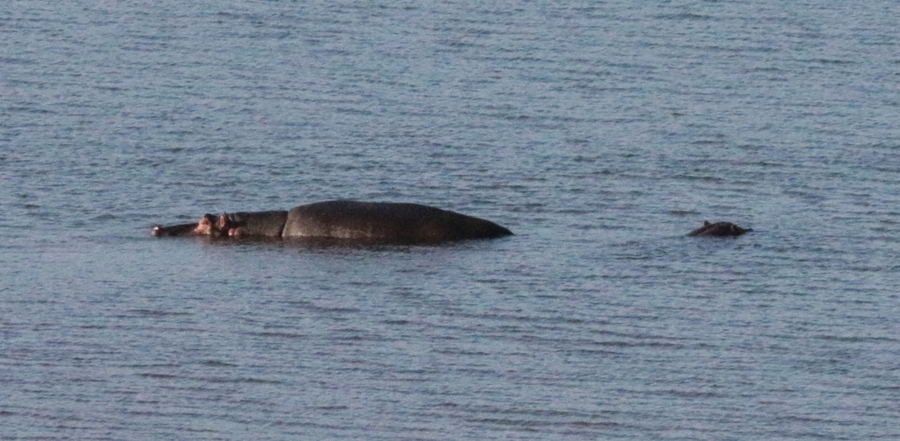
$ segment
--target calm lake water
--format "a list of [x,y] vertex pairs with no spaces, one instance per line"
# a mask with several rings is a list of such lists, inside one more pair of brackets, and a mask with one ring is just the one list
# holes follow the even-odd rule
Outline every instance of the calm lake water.
[[[894,1],[824,2],[519,2],[15,1],[0,5],[0,427],[1,439],[534,439],[811,439],[900,439],[900,64],[899,3]],[[327,199],[419,202],[490,219],[514,230],[514,237],[430,247],[314,247],[290,242],[233,244],[149,237],[151,224],[188,222],[207,212],[283,209]],[[684,237],[704,221],[730,220],[755,231],[734,240]]]

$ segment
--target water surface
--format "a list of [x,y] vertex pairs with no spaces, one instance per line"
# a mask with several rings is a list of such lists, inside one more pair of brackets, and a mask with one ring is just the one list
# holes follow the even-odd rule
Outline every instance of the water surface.
[[[900,436],[898,310],[900,140],[900,57],[895,2],[867,1],[846,4],[704,1],[642,5],[608,3],[352,2],[71,2],[11,1],[0,7],[0,290],[0,423],[3,439],[892,439]],[[160,240],[148,236],[151,224],[188,222],[207,212],[266,210],[337,198],[424,203],[490,219],[513,229],[515,237],[434,247],[318,247],[292,243],[212,243],[199,239]],[[737,239],[713,240],[683,237],[704,221],[730,220],[755,231]]]

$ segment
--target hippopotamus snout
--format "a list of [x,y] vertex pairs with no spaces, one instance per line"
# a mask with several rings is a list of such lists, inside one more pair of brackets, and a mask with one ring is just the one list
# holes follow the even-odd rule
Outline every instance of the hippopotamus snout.
[[168,237],[189,235],[194,233],[198,226],[198,223],[191,223],[187,224],[183,224],[170,226],[167,227],[159,225],[154,225],[151,231],[151,235],[158,237]]

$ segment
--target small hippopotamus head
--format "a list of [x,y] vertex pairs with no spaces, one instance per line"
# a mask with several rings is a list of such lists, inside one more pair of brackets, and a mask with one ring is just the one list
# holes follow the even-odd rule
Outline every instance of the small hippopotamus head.
[[735,237],[754,230],[749,228],[745,229],[740,227],[735,224],[728,222],[721,222],[711,223],[705,220],[703,226],[689,233],[688,236],[724,237]]

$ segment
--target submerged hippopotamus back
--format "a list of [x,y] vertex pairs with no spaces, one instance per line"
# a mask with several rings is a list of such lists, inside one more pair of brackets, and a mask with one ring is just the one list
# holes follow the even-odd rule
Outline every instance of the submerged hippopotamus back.
[[428,206],[409,203],[373,203],[346,201],[330,201],[296,207],[288,213],[282,237],[325,237],[343,239],[383,240],[414,243],[420,242],[431,243],[480,238],[495,238],[513,234],[508,229],[486,220]]
[[729,222],[723,222],[711,223],[705,220],[703,226],[689,233],[688,236],[721,237],[735,237],[754,230],[748,228],[747,230]]
[[327,201],[297,207],[289,211],[275,211],[227,213],[217,217],[207,214],[198,223],[154,228],[152,234],[156,236],[205,235],[216,237],[305,238],[340,239],[375,242],[412,244],[421,243],[436,243],[472,239],[495,238],[512,235],[509,230],[490,221],[420,204],[402,203],[340,201]]

